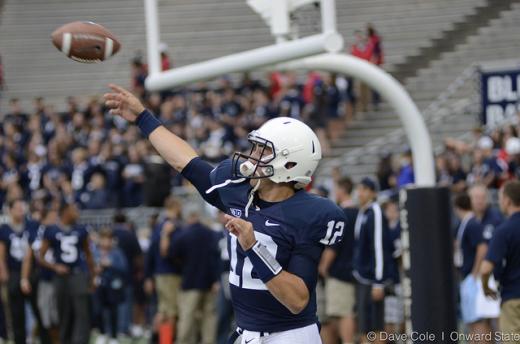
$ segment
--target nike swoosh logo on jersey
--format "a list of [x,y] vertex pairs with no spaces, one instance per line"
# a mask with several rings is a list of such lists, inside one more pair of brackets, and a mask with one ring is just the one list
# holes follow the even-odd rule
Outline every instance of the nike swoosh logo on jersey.
[[255,338],[249,340],[245,340],[245,344],[247,344],[254,340]]
[[269,220],[266,220],[265,222],[265,226],[280,226],[280,224],[269,222]]

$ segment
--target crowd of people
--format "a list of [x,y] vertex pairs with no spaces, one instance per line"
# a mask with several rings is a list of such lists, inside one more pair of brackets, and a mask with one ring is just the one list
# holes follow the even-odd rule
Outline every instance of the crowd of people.
[[[166,343],[225,343],[234,326],[228,279],[230,267],[222,212],[207,224],[196,211],[181,217],[183,202],[170,196],[172,188],[188,183],[162,160],[134,126],[110,114],[98,98],[83,104],[69,96],[66,111],[58,112],[42,98],[35,98],[33,110],[26,114],[17,99],[11,99],[0,131],[0,200],[5,207],[6,221],[0,229],[0,281],[5,288],[0,315],[0,338],[12,337],[17,344],[36,335],[42,343],[87,343],[94,328],[97,343],[117,343],[121,336],[148,337]],[[309,191],[331,198],[345,211],[347,220],[342,242],[324,250],[319,266],[318,311],[324,344],[349,343],[366,340],[367,332],[403,333],[405,327],[401,280],[399,207],[396,197],[398,189],[414,182],[412,155],[408,149],[398,156],[383,156],[375,179],[364,178],[356,184],[346,176],[335,175],[331,191],[317,185]],[[517,125],[508,125],[486,134],[476,129],[470,143],[447,138],[444,151],[436,157],[438,184],[450,187],[454,196],[454,261],[460,273],[461,319],[471,333],[485,333],[496,327],[499,306],[490,301],[486,310],[479,313],[472,306],[477,295],[493,295],[496,285],[490,275],[494,267],[502,268],[495,276],[502,287],[502,299],[507,309],[501,313],[500,327],[518,333],[519,265],[517,252],[520,244],[512,222],[520,208],[520,189],[518,185],[520,150]],[[325,155],[331,142],[346,128],[354,110],[367,111],[371,99],[374,108],[379,105],[379,95],[341,76],[311,72],[301,84],[293,73],[271,73],[266,83],[243,76],[237,87],[230,78],[219,79],[218,85],[200,84],[195,88],[148,94],[145,90],[146,66],[138,57],[132,62],[133,90],[170,130],[191,144],[205,161],[216,163],[235,152],[249,149],[247,134],[270,118],[285,116],[301,119],[313,127],[320,139]],[[112,226],[93,229],[80,225],[78,219],[83,209],[129,208],[143,205],[161,207],[163,211],[150,219],[148,240],[139,240],[135,228],[122,213],[115,214]],[[381,66],[383,60],[381,39],[370,26],[366,36],[356,31],[356,43],[350,48],[353,54]],[[489,189],[500,190],[501,213],[490,201]],[[162,52],[162,69],[171,68],[165,47]],[[372,342],[386,342],[379,337]]]

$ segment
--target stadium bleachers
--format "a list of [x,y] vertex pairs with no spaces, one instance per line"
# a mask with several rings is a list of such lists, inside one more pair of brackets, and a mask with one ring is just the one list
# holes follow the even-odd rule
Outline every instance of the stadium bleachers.
[[[404,85],[422,111],[430,104],[460,76],[470,65],[492,60],[517,58],[520,53],[518,45],[513,43],[514,37],[518,35],[517,24],[520,19],[520,4],[513,4],[510,10],[502,12],[498,18],[491,20],[489,25],[479,29],[475,35],[468,37],[465,43],[458,45],[454,51],[443,53],[440,59],[432,62],[429,67],[419,70],[416,76],[406,79]],[[360,176],[374,173],[379,157],[382,152],[400,151],[406,143],[406,139],[403,135],[391,145],[376,140],[382,135],[393,132],[400,127],[399,119],[391,109],[387,108],[381,111],[369,113],[353,123],[351,129],[346,131],[344,137],[340,139],[333,151],[333,157],[323,164],[322,175],[328,175],[331,166],[344,162],[358,162],[354,165],[345,166],[345,171],[355,176]],[[457,137],[467,132],[477,124],[478,114],[474,112],[467,113],[467,106],[460,107],[460,101],[463,100],[470,105],[475,105],[475,100],[470,98],[478,93],[479,86],[477,77],[469,79],[445,101],[443,108],[459,108],[433,125],[428,122],[435,148],[441,144],[444,137]],[[371,151],[380,153],[368,155],[364,154],[361,160],[355,159],[354,155],[359,155],[359,150],[353,150],[360,146],[371,147]],[[340,161],[333,161],[336,157],[341,157]],[[427,116],[435,116],[430,111]]]
[[[64,95],[95,95],[103,91],[106,83],[112,81],[126,85],[129,81],[129,61],[137,50],[146,51],[143,0],[73,1],[54,0],[43,3],[35,0],[5,0],[3,19],[0,24],[0,53],[4,56],[8,89],[4,98],[15,96],[24,99],[29,99],[36,94],[43,96],[59,106],[63,105]],[[251,10],[243,0],[232,0],[220,1],[199,0],[195,1],[159,1],[162,38],[171,48],[171,52],[175,65],[179,66],[269,44],[273,41],[262,19]],[[391,1],[375,0],[337,1],[339,30],[345,36],[347,48],[354,29],[363,29],[368,21],[374,23],[383,36],[386,55],[386,68],[391,71],[393,64],[404,61],[405,57],[416,52],[421,47],[427,45],[444,30],[475,11],[476,7],[485,4],[485,0],[461,0],[453,4],[450,0],[431,1],[405,0]],[[64,23],[76,20],[93,20],[110,28],[122,40],[123,50],[111,60],[99,65],[81,65],[63,58],[50,43],[49,36],[54,29]],[[319,28],[318,12],[311,8],[302,10],[301,30],[301,35],[307,35]]]

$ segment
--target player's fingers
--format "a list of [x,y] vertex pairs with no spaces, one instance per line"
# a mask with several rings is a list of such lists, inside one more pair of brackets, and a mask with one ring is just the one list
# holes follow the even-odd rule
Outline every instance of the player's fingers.
[[121,115],[121,110],[120,110],[116,108],[112,109],[109,112],[110,114],[115,115]]
[[118,101],[113,100],[109,100],[105,102],[106,106],[110,107],[111,108],[117,108],[122,104]]
[[128,94],[128,91],[122,87],[118,85],[110,83],[108,86],[113,90],[119,93],[124,94]]
[[113,99],[119,99],[120,97],[121,96],[117,93],[106,93],[103,95],[104,99],[108,100]]

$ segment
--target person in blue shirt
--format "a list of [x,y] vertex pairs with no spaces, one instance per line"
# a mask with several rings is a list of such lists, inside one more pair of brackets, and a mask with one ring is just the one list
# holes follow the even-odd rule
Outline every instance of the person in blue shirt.
[[476,312],[476,308],[478,289],[474,287],[477,285],[480,266],[487,252],[487,243],[483,235],[484,231],[484,227],[475,217],[472,211],[470,198],[467,193],[457,194],[453,202],[455,213],[460,222],[456,232],[455,243],[455,254],[454,259],[455,265],[459,270],[461,283],[460,286],[460,296],[462,320],[468,327],[471,334],[483,334],[491,331],[491,323],[489,319],[481,319]]
[[[39,224],[27,217],[27,203],[21,199],[14,199],[8,203],[9,214],[9,218],[8,222],[0,226],[0,281],[7,286],[8,297],[9,301],[9,308],[12,324],[15,344],[21,344],[26,342],[26,312],[25,303],[28,302],[31,306],[33,314],[35,314],[39,329],[42,343],[51,343],[47,330],[43,326],[37,304],[36,290],[33,291],[25,289],[25,285],[29,283],[28,279],[22,278],[22,267],[23,261],[29,250],[29,245],[34,240],[37,235]],[[37,277],[34,273],[31,278],[35,285]]]
[[471,200],[472,209],[476,219],[481,223],[484,228],[483,231],[483,237],[487,242],[491,239],[495,229],[497,227],[503,222],[503,217],[499,210],[492,206],[489,202],[488,188],[483,184],[476,184],[471,186],[468,192]]
[[175,335],[175,327],[178,316],[178,293],[180,289],[181,281],[181,269],[179,264],[168,258],[170,242],[182,232],[181,223],[181,215],[182,207],[180,202],[176,199],[172,197],[168,197],[164,203],[164,213],[153,230],[150,246],[145,259],[146,290],[154,289],[149,286],[154,284],[157,293],[158,303],[158,312],[156,315],[155,323],[159,325],[157,329],[161,341],[170,342]]
[[[100,228],[98,235],[98,241],[94,255],[96,273],[95,308],[96,312],[95,317],[101,335],[96,338],[96,343],[105,344],[107,335],[111,338],[108,344],[117,344],[118,324],[118,305],[124,301],[125,295],[124,287],[127,282],[126,277],[128,266],[126,259],[122,251],[115,245],[114,234],[109,228]],[[106,325],[105,316],[108,312],[109,326]]]
[[402,267],[401,260],[402,256],[401,235],[400,216],[398,200],[395,198],[391,198],[384,203],[382,207],[385,215],[388,221],[389,233],[389,238],[392,244],[392,256],[394,264],[392,264],[390,275],[390,279],[393,285],[385,296],[385,332],[397,334],[404,333],[404,305],[402,288],[400,282],[401,281],[400,274]]
[[[54,284],[58,302],[58,311],[60,327],[60,339],[61,343],[84,344],[89,343],[90,331],[89,294],[93,287],[94,265],[90,247],[89,233],[86,227],[78,224],[79,212],[75,203],[65,203],[60,206],[58,223],[46,227],[38,257],[39,262],[42,266],[55,271]],[[52,249],[54,262],[50,262],[44,258],[49,249]]]
[[228,341],[229,334],[234,327],[234,315],[231,300],[229,280],[230,266],[230,259],[227,244],[227,231],[224,226],[226,222],[224,215],[226,214],[220,210],[217,215],[218,225],[217,231],[219,254],[219,285],[217,297],[216,311],[217,313],[217,344],[226,344]]
[[501,307],[499,323],[500,331],[505,335],[510,336],[502,338],[504,343],[519,343],[512,335],[520,335],[520,215],[520,181],[510,181],[503,185],[499,193],[499,201],[501,210],[509,218],[497,228],[489,244],[489,249],[480,269],[484,292],[488,296],[495,298],[497,297],[496,291],[492,290],[489,285],[489,278],[493,272],[500,285]]
[[247,136],[252,145],[250,154],[238,153],[214,167],[202,160],[188,143],[169,131],[128,91],[116,85],[110,85],[112,92],[105,94],[106,104],[112,114],[119,115],[131,122],[135,122],[163,158],[193,184],[206,201],[226,213],[231,272],[229,277],[233,304],[242,344],[267,340],[271,343],[315,344],[321,342],[316,311],[316,298],[317,268],[323,249],[341,240],[345,226],[345,213],[331,201],[308,193],[303,188],[308,185],[321,157],[321,146],[315,133],[304,123],[292,118],[280,117],[268,121]]
[[[352,264],[354,248],[354,226],[358,211],[354,204],[351,196],[354,186],[353,181],[348,177],[344,177],[337,181],[335,187],[336,201],[345,213],[347,219],[345,229],[344,236],[342,241],[330,247],[325,248],[319,267],[320,274],[326,278],[325,290],[326,298],[326,315],[331,319],[330,324],[324,324],[321,331],[323,340],[327,342],[326,335],[337,338],[338,333],[343,343],[351,343],[354,341],[355,329],[355,280],[352,274]],[[331,333],[326,334],[328,329]]]
[[131,326],[133,319],[134,290],[138,289],[137,274],[143,264],[143,254],[136,233],[128,222],[125,215],[121,213],[115,215],[113,219],[114,225],[112,230],[117,246],[123,253],[128,264],[128,268],[125,275],[125,297],[119,308],[118,314],[119,322],[118,328],[120,333],[130,334]]
[[170,259],[180,261],[182,272],[182,282],[179,294],[179,327],[177,339],[179,344],[186,344],[195,343],[200,333],[200,344],[213,344],[216,339],[216,288],[219,275],[219,266],[218,235],[200,222],[198,214],[194,212],[189,215],[186,221],[187,225],[182,232],[170,243],[169,254]]
[[[53,282],[54,276],[54,272],[38,263],[39,252],[43,238],[46,226],[51,225],[56,223],[58,216],[58,211],[51,208],[45,208],[41,214],[41,223],[38,229],[37,236],[30,242],[30,246],[23,263],[22,268],[22,279],[21,283],[22,291],[26,294],[37,292],[38,307],[42,321],[43,327],[48,331],[53,343],[59,340],[59,336],[58,329],[59,321],[57,305],[57,299]],[[45,256],[46,260],[52,263],[54,260],[52,250],[48,250]],[[37,273],[37,281],[30,277]]]
[[353,276],[357,280],[356,299],[356,310],[358,322],[358,329],[368,343],[367,333],[372,331],[377,334],[372,343],[382,343],[382,332],[384,328],[384,309],[385,287],[391,284],[391,272],[394,261],[392,256],[393,250],[387,220],[376,200],[377,194],[377,183],[372,179],[365,176],[357,186],[357,192],[360,208],[354,225],[354,235]]

